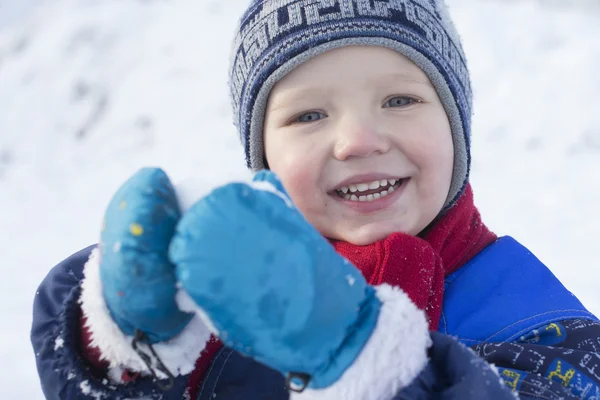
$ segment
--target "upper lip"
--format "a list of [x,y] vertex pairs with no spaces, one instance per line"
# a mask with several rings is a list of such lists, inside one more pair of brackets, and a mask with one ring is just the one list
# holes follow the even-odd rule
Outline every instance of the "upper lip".
[[388,180],[393,179],[400,180],[406,177],[399,175],[393,175],[385,173],[370,173],[366,174],[355,175],[345,179],[334,187],[333,191],[339,190],[343,187],[347,187],[353,184],[355,185],[361,183],[369,183],[378,180],[386,179]]

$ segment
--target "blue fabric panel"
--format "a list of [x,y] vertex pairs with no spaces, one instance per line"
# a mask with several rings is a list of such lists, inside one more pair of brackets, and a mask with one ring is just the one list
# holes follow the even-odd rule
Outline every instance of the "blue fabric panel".
[[485,249],[462,268],[446,279],[444,301],[439,331],[455,336],[463,343],[469,345],[491,341],[497,342],[513,340],[538,327],[548,323],[562,320],[580,318],[598,320],[595,316],[585,309],[578,299],[562,285],[552,272],[531,253],[511,237],[503,237]]

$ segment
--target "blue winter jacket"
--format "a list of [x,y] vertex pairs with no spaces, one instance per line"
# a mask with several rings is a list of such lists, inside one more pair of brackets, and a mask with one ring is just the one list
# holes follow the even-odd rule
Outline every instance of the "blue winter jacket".
[[[555,399],[600,398],[600,323],[533,255],[511,238],[500,238],[446,280],[444,303],[439,332],[432,332],[433,345],[429,352],[430,362],[414,382],[391,399],[514,399],[510,389],[518,391],[523,399]],[[44,394],[49,399],[124,399],[129,398],[184,399],[188,376],[177,377],[173,388],[165,393],[148,377],[121,385],[111,384],[101,371],[94,370],[80,354],[80,308],[78,303],[83,266],[91,253],[91,247],[75,254],[53,268],[38,289],[34,304],[31,338]],[[283,378],[279,373],[224,347],[216,354],[199,390],[197,399],[265,399],[282,400],[288,398]],[[500,379],[482,359],[494,363],[500,376],[508,385],[499,384]],[[474,352],[457,343],[450,335],[472,348]]]

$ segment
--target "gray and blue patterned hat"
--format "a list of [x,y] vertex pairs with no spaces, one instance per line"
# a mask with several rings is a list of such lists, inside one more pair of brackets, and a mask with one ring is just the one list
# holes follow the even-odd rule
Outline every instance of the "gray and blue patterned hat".
[[234,41],[230,73],[230,88],[232,97],[234,121],[245,149],[246,159],[249,168],[256,170],[267,167],[264,153],[263,128],[266,105],[270,92],[276,83],[296,67],[310,59],[329,50],[352,45],[364,45],[381,46],[397,51],[410,59],[425,72],[435,87],[449,118],[454,144],[454,173],[445,208],[452,206],[464,190],[468,180],[470,164],[470,136],[472,101],[470,78],[461,42],[443,0],[253,0],[241,20],[238,33]]

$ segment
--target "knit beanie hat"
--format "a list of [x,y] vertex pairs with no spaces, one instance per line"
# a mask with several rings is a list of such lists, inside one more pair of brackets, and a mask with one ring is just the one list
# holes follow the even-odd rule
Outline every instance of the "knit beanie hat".
[[450,123],[454,147],[454,166],[452,182],[444,209],[453,206],[463,192],[468,181],[470,162],[470,137],[472,98],[470,79],[461,42],[443,0],[252,0],[249,9],[243,14],[233,46],[230,73],[230,86],[233,108],[234,121],[245,149],[247,166],[254,170],[266,168],[263,135],[264,119],[268,97],[274,85],[293,69],[312,58],[329,50],[352,45],[380,46],[397,51],[411,60],[429,77],[444,107]]

